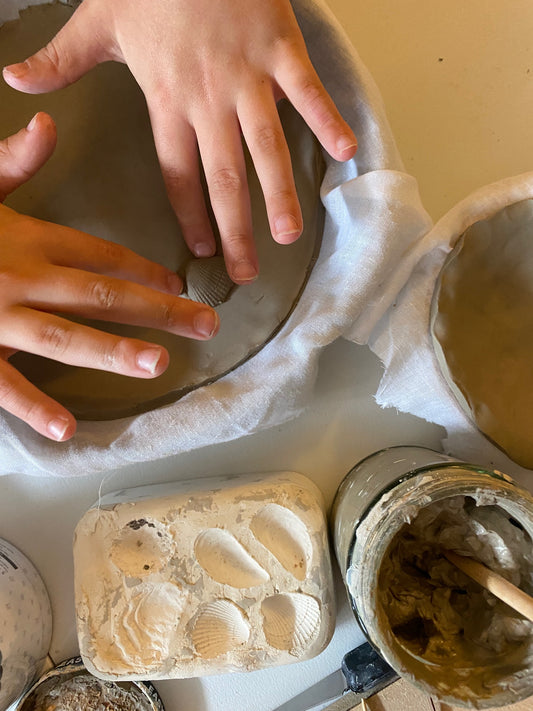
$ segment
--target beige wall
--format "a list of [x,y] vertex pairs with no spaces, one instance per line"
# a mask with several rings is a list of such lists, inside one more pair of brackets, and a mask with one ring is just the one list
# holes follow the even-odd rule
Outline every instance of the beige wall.
[[433,218],[437,218],[475,188],[498,179],[533,169],[533,2],[529,0],[328,0],[328,4],[341,22],[381,90],[396,139],[408,171],[418,178],[423,202]]

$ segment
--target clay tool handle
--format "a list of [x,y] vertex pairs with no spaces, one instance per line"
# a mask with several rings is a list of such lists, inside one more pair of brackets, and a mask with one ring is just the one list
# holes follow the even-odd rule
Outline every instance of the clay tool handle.
[[446,550],[442,552],[449,561],[482,586],[488,590],[494,595],[532,622],[533,622],[533,597],[521,590],[501,576],[479,562],[451,551]]

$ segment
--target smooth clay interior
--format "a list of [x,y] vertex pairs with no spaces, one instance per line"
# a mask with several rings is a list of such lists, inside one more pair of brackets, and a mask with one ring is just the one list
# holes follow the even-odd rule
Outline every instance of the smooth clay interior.
[[[54,155],[39,174],[9,197],[5,204],[25,214],[72,227],[130,247],[142,255],[182,273],[191,267],[192,258],[181,236],[176,219],[168,203],[157,160],[144,97],[125,65],[105,62],[69,88],[41,96],[21,94],[0,81],[0,135],[7,136],[22,128],[39,109],[50,113],[58,125],[58,144]],[[76,368],[28,354],[17,354],[12,361],[36,385],[69,408],[80,419],[111,419],[136,414],[175,400],[196,387],[210,383],[248,359],[275,335],[295,307],[319,252],[324,213],[318,196],[324,168],[320,147],[300,117],[287,103],[280,103],[280,113],[293,160],[295,179],[304,217],[304,234],[294,245],[280,246],[271,238],[262,193],[250,159],[246,154],[253,220],[261,274],[253,284],[232,289],[228,299],[217,307],[222,322],[219,334],[210,342],[199,342],[148,329],[102,323],[91,324],[105,330],[159,343],[171,352],[169,369],[156,380],[139,380],[95,370]],[[72,8],[60,3],[33,6],[21,12],[19,20],[8,19],[0,28],[0,60],[3,66],[21,60],[45,44],[70,17]],[[196,299],[203,292],[195,290]]]
[[475,223],[461,237],[445,263],[438,280],[434,296],[432,314],[432,335],[436,354],[445,378],[466,413],[483,433],[520,465],[533,468],[533,324],[533,200],[529,199],[509,206],[488,219]]

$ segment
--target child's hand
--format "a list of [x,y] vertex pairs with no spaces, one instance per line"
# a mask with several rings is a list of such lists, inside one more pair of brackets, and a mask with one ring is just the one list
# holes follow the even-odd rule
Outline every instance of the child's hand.
[[[74,365],[94,368],[141,378],[152,378],[162,373],[168,365],[168,352],[159,345],[114,335],[69,321],[58,313],[155,328],[183,336],[204,340],[215,334],[218,328],[218,316],[210,307],[179,297],[182,285],[177,275],[123,247],[75,230],[27,217],[0,205],[0,403],[3,408],[26,422],[44,436],[60,441],[70,438],[76,430],[76,420],[66,409],[32,385],[9,362],[9,357],[20,350]],[[54,123],[47,114],[39,113],[27,127],[0,143],[0,195],[1,199],[31,177],[49,157],[55,147],[56,135]]]
[[241,138],[247,143],[264,193],[272,235],[276,241],[287,245],[297,239],[302,230],[302,217],[293,179],[290,157],[275,103],[284,95],[295,106],[329,154],[339,161],[352,158],[357,147],[354,135],[340,115],[320,81],[310,61],[289,0],[84,0],[68,23],[46,47],[25,62],[4,69],[4,78],[13,88],[32,93],[49,92],[73,82],[99,62],[114,60],[127,63],[146,96],[160,163],[170,199],[190,249],[197,256],[212,255],[215,244],[201,190],[199,159],[205,169],[211,202],[220,232],[228,271],[235,283],[246,283],[257,276],[258,267],[253,238],[248,190]]

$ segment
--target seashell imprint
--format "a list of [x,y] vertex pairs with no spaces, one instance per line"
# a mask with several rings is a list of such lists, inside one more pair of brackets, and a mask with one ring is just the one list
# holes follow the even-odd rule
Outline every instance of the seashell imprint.
[[172,641],[182,613],[188,603],[188,594],[179,586],[170,582],[153,584],[146,581],[136,586],[122,617],[116,620],[116,626],[115,641],[121,648],[128,647],[134,651],[136,657],[146,666],[159,665],[169,654],[170,646]]
[[132,607],[137,626],[151,637],[160,636],[168,636],[168,632],[176,628],[182,613],[186,606],[188,599],[188,594],[177,584],[169,582],[164,583],[150,584],[145,582],[140,585],[132,597]]
[[321,610],[318,601],[311,596],[301,593],[280,593],[265,599],[260,607],[263,615],[263,630],[268,643],[275,648],[288,651],[296,655],[301,654],[318,633],[321,623]]
[[299,580],[304,580],[307,576],[309,566],[312,558],[313,546],[307,528],[301,519],[289,509],[278,504],[272,503],[267,505],[256,514],[251,523],[250,527],[254,535],[276,558],[284,568]]
[[192,632],[192,639],[195,650],[201,656],[207,659],[213,658],[242,646],[248,641],[250,634],[250,629],[241,609],[233,603],[224,599],[219,599],[204,606],[197,616]]
[[174,549],[174,541],[163,524],[155,520],[137,519],[131,521],[121,530],[116,538],[112,541],[110,555],[112,561],[127,577],[144,577],[160,570],[164,567],[172,556]]
[[199,563],[209,576],[219,583],[229,585],[236,588],[246,588],[256,586],[265,583],[271,576],[258,564],[233,535],[224,529],[218,528],[210,528],[199,534],[194,543],[194,549],[196,557]]
[[236,285],[230,278],[227,272],[224,261],[223,256],[215,256],[207,258],[192,259],[186,264],[185,275],[186,292],[190,299],[215,307],[228,300],[229,296]]

